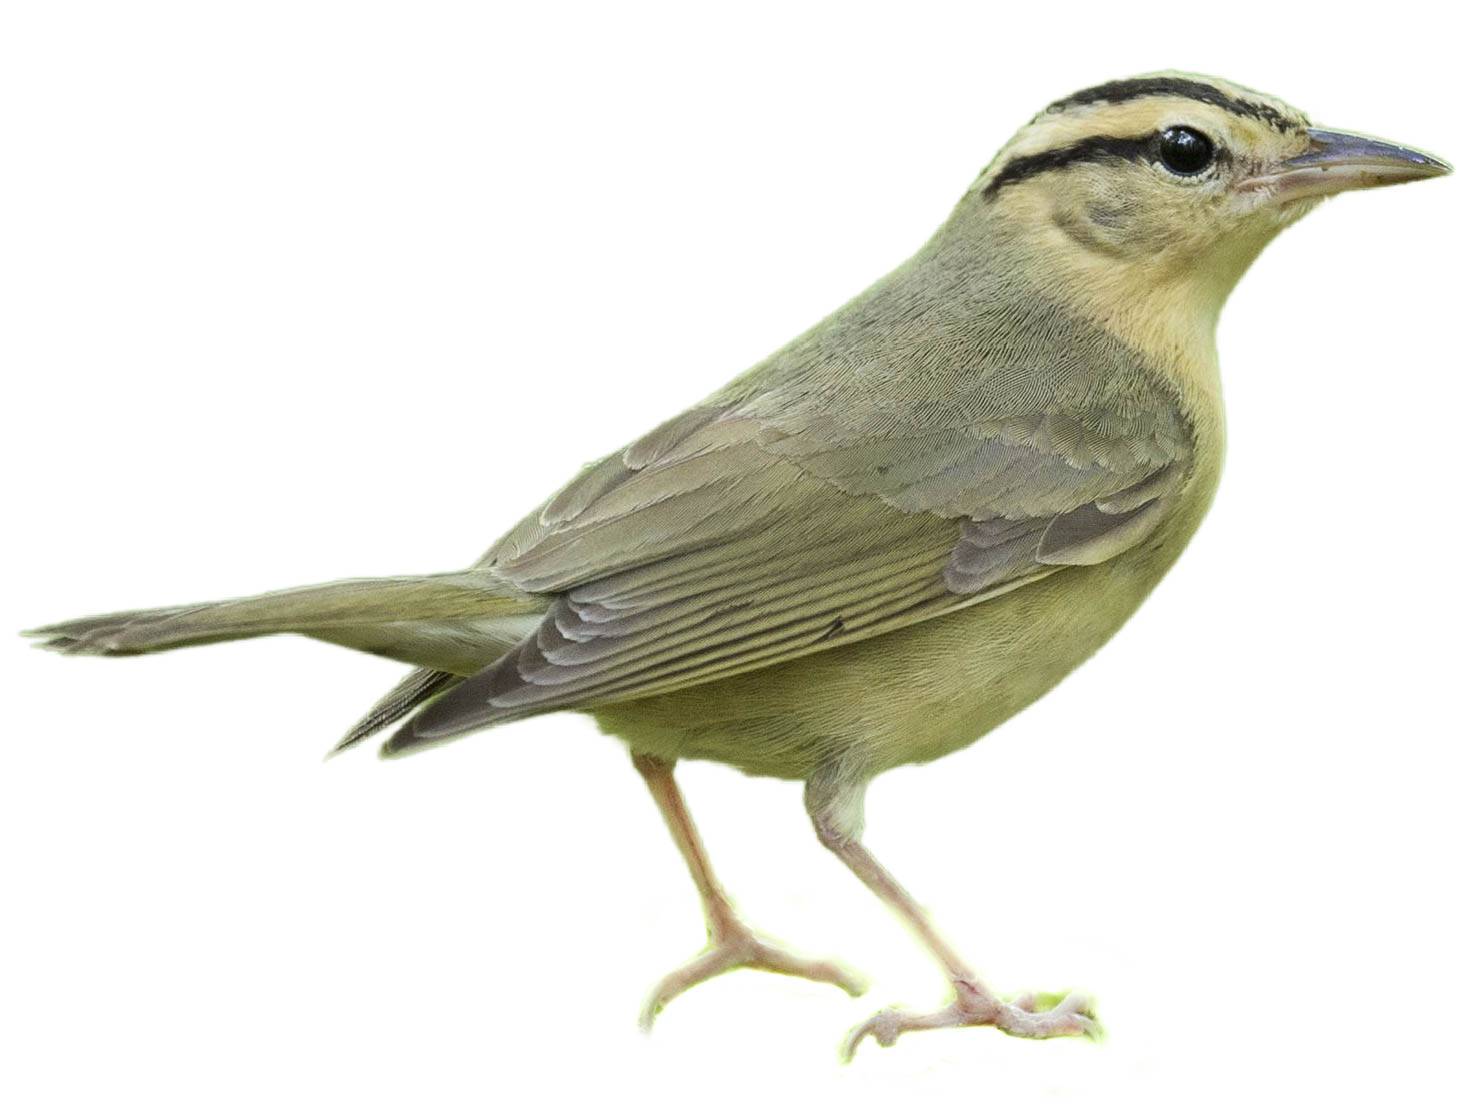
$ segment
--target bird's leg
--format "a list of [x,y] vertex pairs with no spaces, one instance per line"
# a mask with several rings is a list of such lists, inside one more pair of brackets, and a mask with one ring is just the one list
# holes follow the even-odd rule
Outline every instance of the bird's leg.
[[701,898],[709,943],[695,959],[666,976],[654,989],[641,1011],[640,1026],[647,1031],[661,1010],[680,993],[719,974],[738,968],[752,968],[834,984],[854,996],[863,992],[864,986],[857,976],[831,962],[800,957],[760,937],[740,919],[714,873],[695,826],[674,777],[674,762],[636,753],[631,758],[650,791],[684,859]]
[[811,781],[806,792],[806,803],[820,840],[877,896],[900,915],[941,964],[950,981],[954,997],[950,1004],[934,1013],[915,1014],[888,1008],[850,1031],[841,1052],[848,1061],[865,1038],[872,1035],[882,1047],[891,1046],[902,1032],[947,1027],[989,1026],[1018,1037],[1041,1039],[1062,1036],[1097,1036],[1100,1030],[1088,999],[1078,995],[1026,995],[1011,1003],[996,997],[932,925],[926,913],[901,884],[860,842],[862,785],[841,787],[826,781]]

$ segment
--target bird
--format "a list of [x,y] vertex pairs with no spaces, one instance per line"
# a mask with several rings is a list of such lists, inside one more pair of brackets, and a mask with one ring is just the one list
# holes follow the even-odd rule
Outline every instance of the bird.
[[645,1029],[676,996],[729,969],[752,968],[863,991],[858,975],[834,961],[798,954],[748,925],[715,873],[674,775],[679,760],[718,761],[753,775],[799,781],[817,839],[903,920],[942,967],[950,993],[940,1009],[879,1011],[847,1033],[846,1059],[868,1038],[889,1047],[906,1031],[981,1026],[1029,1039],[1100,1034],[1094,1001],[1080,992],[999,997],[864,843],[865,790],[875,777],[904,764],[929,762],[973,743],[1051,690],[1123,626],[1183,551],[1212,503],[1226,437],[1215,338],[1219,312],[1235,284],[1276,234],[1337,193],[1447,175],[1450,165],[1422,151],[1360,134],[1321,128],[1286,102],[1223,79],[1171,70],[1101,83],[1054,101],[1024,125],[982,170],[920,251],[823,320],[695,405],[586,467],[463,571],[334,582],[237,600],[90,616],[27,631],[42,647],[68,654],[122,656],[290,632],[415,666],[345,734],[335,753],[395,726],[380,754],[402,757],[495,725],[562,710],[582,711],[628,748],[701,897],[706,949],[660,981],[640,1013]]

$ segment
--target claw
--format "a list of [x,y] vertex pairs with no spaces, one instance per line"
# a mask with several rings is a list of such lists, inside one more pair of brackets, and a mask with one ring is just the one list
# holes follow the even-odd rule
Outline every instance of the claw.
[[641,1030],[650,1032],[658,1015],[669,1003],[686,990],[732,969],[749,968],[835,985],[852,996],[860,996],[866,989],[865,983],[860,976],[833,962],[803,957],[760,939],[747,928],[735,928],[716,939],[694,959],[665,977],[655,988],[641,1009],[639,1023]]
[[842,1060],[849,1063],[867,1036],[874,1037],[881,1048],[893,1046],[903,1032],[948,1027],[989,1026],[1019,1038],[1044,1039],[1078,1035],[1095,1040],[1103,1035],[1091,999],[1081,995],[1024,994],[1011,1004],[976,990],[961,988],[955,1002],[934,1013],[914,1014],[894,1009],[883,1010],[850,1031],[841,1049]]

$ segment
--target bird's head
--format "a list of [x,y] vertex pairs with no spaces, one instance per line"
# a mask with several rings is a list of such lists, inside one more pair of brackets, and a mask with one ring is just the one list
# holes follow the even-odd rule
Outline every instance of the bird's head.
[[1231,287],[1275,234],[1332,194],[1448,174],[1449,165],[1422,152],[1360,135],[1315,128],[1304,114],[1276,99],[1218,79],[1167,72],[1106,83],[1055,101],[1020,130],[977,179],[959,210],[1053,286],[1107,316],[1140,301],[1166,306],[1188,320],[1214,320]]

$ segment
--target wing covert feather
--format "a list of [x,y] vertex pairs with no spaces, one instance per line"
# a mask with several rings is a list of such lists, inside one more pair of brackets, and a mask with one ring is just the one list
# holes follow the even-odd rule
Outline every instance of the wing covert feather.
[[[663,451],[618,454],[588,469],[497,547],[492,564],[521,589],[557,595],[538,630],[513,652],[430,707],[416,727],[418,740],[445,737],[487,722],[568,706],[590,706],[701,683],[881,633],[973,602],[1049,574],[1059,565],[1096,562],[1136,542],[1138,523],[1157,524],[1160,495],[1174,469],[1151,444],[1120,470],[1105,452],[1076,467],[1063,452],[1077,446],[1065,436],[1047,453],[1040,426],[1025,422],[1005,440],[965,430],[828,447],[774,430],[758,418],[722,411],[670,438]],[[988,490],[996,493],[1011,511],[985,517]]]
[[[933,617],[1054,573],[1058,567],[1108,560],[1150,535],[1189,473],[1193,436],[1166,381],[1110,337],[1038,303],[953,298],[924,304],[905,270],[702,403],[585,470],[496,544],[483,560],[522,590],[554,597],[540,628],[506,656],[428,707],[388,745],[407,750],[489,723],[548,710],[637,698],[752,670]],[[1005,332],[1005,305],[1016,315]]]

